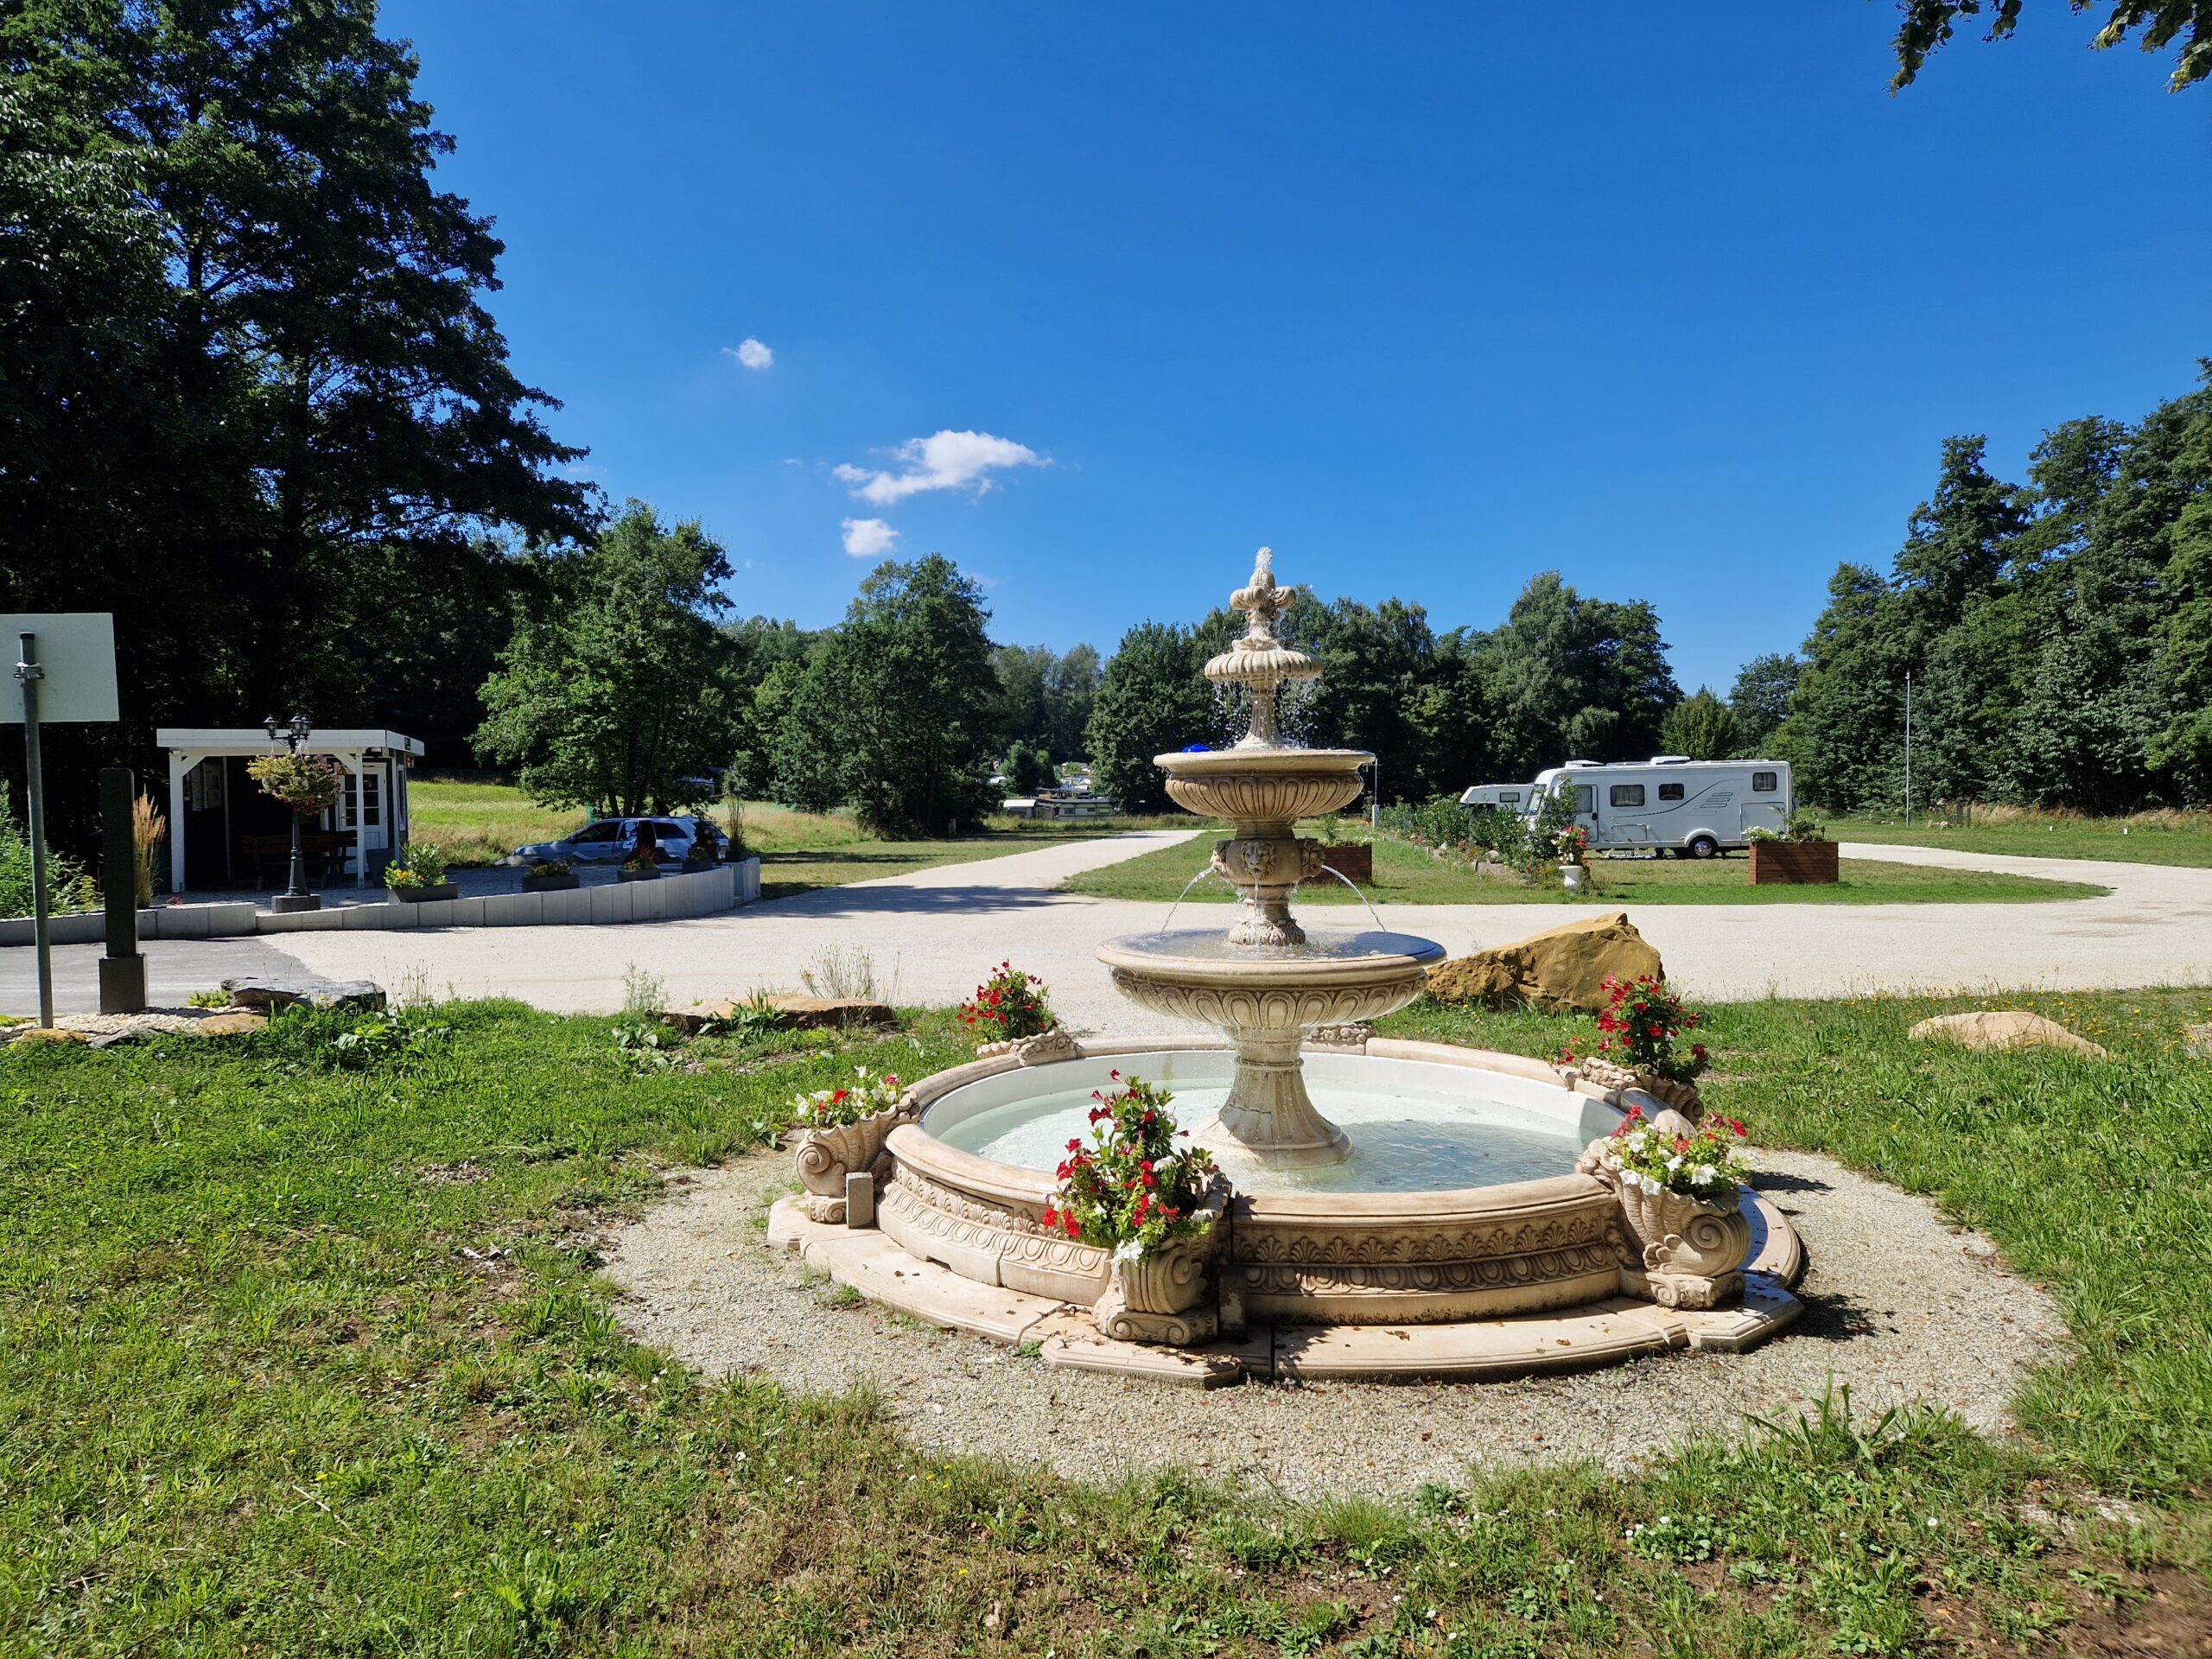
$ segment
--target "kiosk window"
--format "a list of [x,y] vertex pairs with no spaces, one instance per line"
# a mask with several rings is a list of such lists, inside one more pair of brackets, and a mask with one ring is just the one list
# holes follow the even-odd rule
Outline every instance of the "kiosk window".
[[1641,785],[1617,785],[1610,786],[1609,801],[1611,805],[1617,807],[1634,807],[1645,805],[1645,787]]
[[1680,801],[1685,799],[1685,786],[1679,783],[1662,783],[1658,787],[1658,798],[1662,801]]
[[1757,772],[1752,774],[1751,787],[1754,793],[1770,794],[1778,791],[1778,774],[1774,772]]

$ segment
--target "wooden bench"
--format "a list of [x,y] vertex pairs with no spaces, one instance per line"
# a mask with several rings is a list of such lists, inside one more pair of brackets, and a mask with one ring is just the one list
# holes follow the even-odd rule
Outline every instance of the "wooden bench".
[[[301,841],[306,879],[311,887],[327,885],[342,875],[355,838],[354,832],[302,831]],[[247,835],[239,837],[240,852],[253,861],[255,886],[272,886],[268,872],[273,862],[278,881],[288,881],[291,841],[289,832],[283,834]]]

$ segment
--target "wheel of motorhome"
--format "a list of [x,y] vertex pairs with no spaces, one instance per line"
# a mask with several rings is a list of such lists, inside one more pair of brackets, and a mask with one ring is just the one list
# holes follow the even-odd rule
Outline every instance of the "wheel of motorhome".
[[1701,860],[1712,858],[1719,853],[1719,848],[1715,838],[1708,835],[1700,835],[1692,838],[1684,850],[1692,857]]

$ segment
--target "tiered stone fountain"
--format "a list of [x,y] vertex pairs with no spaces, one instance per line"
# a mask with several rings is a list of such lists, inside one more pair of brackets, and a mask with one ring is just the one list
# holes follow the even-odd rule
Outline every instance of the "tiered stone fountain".
[[[1219,1034],[1168,1039],[1047,1037],[1001,1046],[916,1084],[894,1111],[802,1139],[797,1163],[809,1196],[775,1206],[769,1236],[865,1294],[939,1324],[1026,1344],[1050,1363],[1118,1370],[1209,1385],[1243,1376],[1489,1376],[1580,1365],[1676,1347],[1742,1349],[1791,1322],[1802,1254],[1786,1219],[1747,1189],[1732,1210],[1625,1194],[1594,1151],[1632,1104],[1657,1118],[1668,1103],[1539,1060],[1445,1045],[1374,1038],[1364,1022],[1414,1001],[1439,945],[1386,930],[1307,932],[1290,912],[1298,885],[1322,874],[1322,851],[1294,826],[1357,799],[1366,751],[1304,748],[1282,739],[1281,694],[1320,669],[1274,633],[1292,591],[1278,586],[1262,549],[1249,583],[1231,597],[1249,631],[1205,671],[1250,691],[1249,729],[1230,748],[1158,756],[1179,804],[1232,823],[1211,865],[1236,887],[1241,912],[1226,931],[1191,929],[1114,938],[1098,950],[1118,988],[1137,1003]],[[1042,1221],[1062,1149],[1115,1071],[1166,1085],[1234,1187],[1215,1196],[1211,1234],[1136,1273]]]
[[1249,622],[1248,633],[1205,666],[1207,678],[1249,689],[1250,728],[1230,749],[1160,754],[1170,796],[1188,810],[1235,823],[1236,836],[1216,844],[1211,867],[1238,890],[1243,914],[1224,937],[1199,930],[1116,938],[1098,951],[1121,993],[1147,1007],[1224,1032],[1236,1055],[1229,1096],[1198,1138],[1216,1148],[1236,1147],[1274,1167],[1336,1162],[1349,1155],[1349,1137],[1315,1109],[1305,1084],[1300,1049],[1305,1034],[1319,1027],[1357,1024],[1403,1007],[1421,994],[1427,965],[1444,954],[1433,941],[1376,931],[1313,940],[1289,911],[1298,886],[1323,874],[1321,845],[1294,832],[1299,819],[1336,811],[1357,798],[1371,752],[1286,746],[1281,737],[1280,700],[1285,687],[1319,677],[1319,663],[1277,639],[1274,624],[1296,592],[1274,583],[1270,550],[1261,549],[1251,581],[1229,601]]

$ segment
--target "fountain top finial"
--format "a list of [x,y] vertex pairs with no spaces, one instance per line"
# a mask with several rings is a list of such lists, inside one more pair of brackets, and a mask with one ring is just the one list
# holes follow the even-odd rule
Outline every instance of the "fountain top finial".
[[1263,546],[1256,551],[1251,582],[1233,593],[1229,601],[1230,609],[1247,614],[1250,631],[1239,645],[1249,646],[1275,642],[1274,626],[1278,614],[1295,599],[1296,588],[1279,588],[1274,579],[1272,549]]
[[1208,661],[1203,671],[1210,680],[1247,684],[1254,692],[1252,725],[1236,747],[1273,747],[1280,741],[1274,700],[1277,689],[1285,683],[1318,678],[1322,667],[1313,657],[1281,643],[1274,632],[1278,617],[1296,600],[1296,587],[1278,585],[1274,576],[1272,550],[1263,546],[1256,552],[1251,582],[1231,594],[1229,607],[1248,618],[1247,632],[1229,651]]

